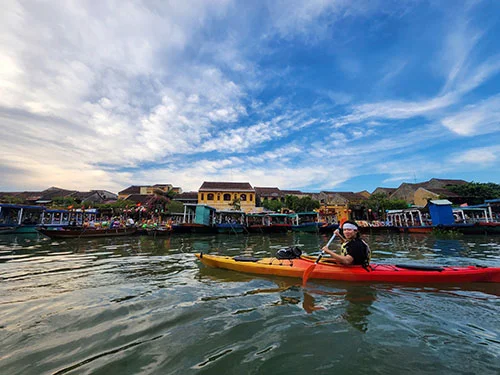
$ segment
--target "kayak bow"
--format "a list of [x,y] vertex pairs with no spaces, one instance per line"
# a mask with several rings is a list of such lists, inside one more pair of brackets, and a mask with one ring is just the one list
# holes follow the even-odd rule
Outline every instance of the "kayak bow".
[[[366,268],[356,265],[346,266],[337,264],[327,259],[319,262],[309,276],[310,279],[317,279],[362,282],[424,283],[459,283],[482,282],[500,282],[500,268],[496,267],[466,266],[442,266],[408,265],[372,264]],[[254,274],[301,278],[306,270],[313,264],[316,258],[308,257],[286,260],[274,258],[233,257],[196,253],[195,255],[201,262],[207,266]]]

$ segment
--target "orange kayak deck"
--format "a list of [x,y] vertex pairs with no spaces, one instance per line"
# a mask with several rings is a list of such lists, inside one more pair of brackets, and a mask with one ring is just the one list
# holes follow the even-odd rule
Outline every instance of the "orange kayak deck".
[[[361,282],[421,283],[460,283],[483,282],[500,282],[500,268],[496,267],[466,266],[442,266],[408,265],[372,264],[368,267],[339,265],[328,259],[318,262],[308,279],[316,279]],[[289,277],[302,278],[306,269],[314,263],[316,257],[304,257],[288,260],[273,258],[234,257],[196,253],[195,256],[204,264],[211,267],[231,270],[245,273]]]

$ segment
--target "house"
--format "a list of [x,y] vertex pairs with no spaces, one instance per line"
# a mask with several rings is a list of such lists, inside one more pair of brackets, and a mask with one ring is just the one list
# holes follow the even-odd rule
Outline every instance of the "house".
[[173,201],[177,201],[182,203],[185,204],[197,204],[198,202],[198,193],[196,192],[181,192],[183,193],[176,194],[172,199]]
[[127,199],[128,196],[133,194],[135,195],[139,194],[140,195],[153,195],[157,191],[162,191],[166,193],[170,191],[180,194],[183,190],[179,187],[175,187],[170,184],[156,184],[154,185],[133,185],[119,192],[118,193],[118,199]]
[[415,199],[415,193],[419,188],[432,189],[442,189],[450,186],[467,184],[467,182],[463,180],[439,179],[434,178],[428,181],[420,183],[403,183],[391,194],[390,199],[401,199],[411,204],[416,204]]
[[[352,218],[363,217],[363,208],[360,204],[367,198],[363,192],[358,193],[350,192],[335,192],[321,191],[316,198],[320,203],[320,213],[330,221],[332,220],[340,222]],[[350,206],[354,208],[354,213],[353,211]]]
[[377,194],[382,194],[389,198],[397,189],[397,188],[378,187],[372,192],[372,195]]
[[245,212],[249,212],[253,211],[256,205],[255,201],[256,196],[255,189],[247,182],[204,182],[198,191],[198,204],[204,204],[215,208],[220,211],[223,210],[241,210]]
[[446,199],[458,204],[463,203],[461,197],[457,194],[447,189],[439,188],[426,188],[420,187],[415,191],[414,196],[414,204],[417,206],[423,207],[427,205],[428,201],[433,200]]
[[352,204],[360,203],[367,198],[361,193],[347,192],[334,192],[322,191],[316,196],[318,196],[320,204],[336,205],[341,206],[346,206],[351,203]]
[[285,196],[281,190],[279,188],[275,187],[255,187],[256,200],[256,204],[259,206],[261,205],[263,201],[267,200],[270,201],[274,200],[277,201],[284,202]]
[[118,199],[118,195],[114,193],[110,192],[106,190],[92,190],[88,192],[76,192],[70,195],[76,202],[80,201],[81,203],[100,204],[111,201],[115,201]]
[[312,196],[312,193],[306,193],[299,190],[281,190],[281,191],[284,195],[285,198],[288,194],[289,195],[295,196],[301,198],[308,196]]

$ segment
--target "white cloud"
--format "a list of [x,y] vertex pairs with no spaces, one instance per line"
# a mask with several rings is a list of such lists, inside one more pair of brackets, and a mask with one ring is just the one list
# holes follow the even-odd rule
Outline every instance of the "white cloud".
[[467,105],[464,109],[459,112],[447,117],[442,120],[442,124],[451,131],[463,136],[468,136],[482,134],[495,133],[500,130],[500,96],[496,96],[475,104]]
[[490,166],[498,163],[500,159],[500,147],[495,146],[493,147],[488,147],[474,148],[460,152],[458,152],[453,155],[449,159],[450,162],[456,164],[471,164],[477,167]]

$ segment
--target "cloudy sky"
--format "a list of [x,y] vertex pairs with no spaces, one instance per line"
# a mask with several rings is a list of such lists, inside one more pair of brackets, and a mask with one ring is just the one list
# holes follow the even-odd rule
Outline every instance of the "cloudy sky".
[[104,189],[116,192],[131,185],[169,183],[186,191],[199,189],[203,181],[231,181],[307,191],[373,191],[377,186],[396,187],[403,182],[420,182],[434,177],[500,183],[500,1],[303,0],[248,0],[20,1],[4,1],[0,15],[0,191],[41,190],[51,186],[77,190]]

